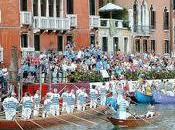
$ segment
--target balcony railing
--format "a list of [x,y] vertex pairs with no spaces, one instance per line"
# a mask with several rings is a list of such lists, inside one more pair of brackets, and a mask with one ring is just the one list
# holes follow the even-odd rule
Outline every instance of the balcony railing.
[[33,27],[37,29],[48,30],[66,30],[70,29],[70,19],[68,18],[61,18],[57,17],[59,18],[49,17],[50,18],[46,17],[34,17]]
[[123,28],[123,20],[111,19],[100,19],[100,27],[107,28],[113,27],[118,28]]
[[89,26],[92,28],[98,28],[100,25],[100,16],[95,16],[91,15],[89,18]]
[[144,35],[148,35],[150,32],[150,26],[149,26],[135,25],[134,28],[134,32],[138,34]]
[[68,14],[67,17],[68,18],[70,19],[70,26],[73,27],[77,27],[77,15],[73,14]]
[[32,25],[32,16],[31,12],[25,11],[21,11],[20,14],[20,19],[21,25]]

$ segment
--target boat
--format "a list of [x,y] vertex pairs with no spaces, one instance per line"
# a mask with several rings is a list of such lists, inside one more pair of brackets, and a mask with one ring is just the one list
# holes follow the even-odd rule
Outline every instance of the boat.
[[157,113],[152,117],[146,118],[145,116],[144,118],[138,117],[132,117],[125,120],[123,119],[119,119],[111,117],[107,117],[107,118],[112,124],[118,128],[129,128],[138,127],[146,125],[149,125],[153,123],[159,118],[160,114],[158,113]]
[[170,96],[163,94],[162,93],[158,91],[154,91],[153,94],[153,99],[155,103],[160,104],[175,104],[175,96]]
[[135,94],[136,101],[139,103],[148,104],[154,103],[153,97],[151,94],[151,96],[143,94],[142,92],[136,91]]
[[0,119],[0,129],[5,130],[18,130],[27,129],[25,130],[40,128],[44,129],[48,127],[54,126],[65,125],[67,123],[74,124],[72,125],[77,125],[76,122],[78,123],[79,122],[84,119],[85,120],[89,121],[91,123],[88,119],[93,119],[95,115],[98,115],[103,113],[109,107],[105,106],[100,106],[94,109],[89,109],[82,112],[75,112],[71,114],[63,114],[59,116],[52,116],[45,118],[39,117],[31,119],[29,119],[25,120],[20,118],[16,118],[15,120],[10,120]]

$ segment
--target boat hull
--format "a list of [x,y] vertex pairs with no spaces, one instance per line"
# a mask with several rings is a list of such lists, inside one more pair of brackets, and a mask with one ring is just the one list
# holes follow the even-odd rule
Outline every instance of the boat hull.
[[[0,129],[3,130],[15,130],[22,129],[18,126],[20,125],[23,129],[28,129],[26,130],[32,129],[44,127],[45,128],[53,126],[57,126],[62,125],[73,122],[73,123],[78,122],[80,121],[80,118],[82,118],[90,119],[94,117],[94,116],[99,114],[107,109],[107,107],[105,106],[101,106],[95,109],[90,109],[83,112],[76,112],[72,114],[64,114],[59,116],[44,118],[29,119],[29,120],[18,119],[11,121],[6,120],[4,119],[0,120]],[[81,117],[79,118],[76,118],[76,116],[79,117]]]
[[153,98],[155,103],[160,104],[175,104],[175,96],[169,96],[165,95],[160,92],[156,91],[154,91],[153,94]]
[[117,119],[112,117],[108,117],[108,120],[115,126],[121,128],[130,128],[142,126],[147,125],[149,125],[153,123],[158,119],[159,115],[160,114],[156,114],[154,117],[150,118],[141,118],[135,119],[135,118],[123,120],[124,119]]
[[153,96],[144,95],[144,94],[138,91],[136,91],[135,94],[136,101],[139,103],[147,104],[154,103]]

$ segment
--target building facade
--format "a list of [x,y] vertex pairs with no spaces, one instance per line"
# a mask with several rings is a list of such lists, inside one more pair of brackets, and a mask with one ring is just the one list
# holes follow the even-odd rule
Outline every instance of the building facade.
[[19,50],[19,55],[29,51],[44,51],[48,49],[55,49],[62,53],[66,44],[68,42],[74,41],[75,47],[77,49],[88,47],[90,43],[95,43],[96,33],[96,27],[98,27],[99,20],[98,11],[98,0],[0,0],[0,42],[1,60],[5,65],[9,65],[11,56],[10,49],[13,45]]
[[173,52],[173,35],[173,31],[170,29],[173,29],[173,25],[172,25],[171,21],[173,18],[171,16],[171,3],[172,5],[171,0],[121,0],[116,0],[115,2],[116,4],[121,6],[127,8],[129,12],[129,17],[130,25],[133,35],[133,48],[134,52],[149,52],[164,53],[168,53]]

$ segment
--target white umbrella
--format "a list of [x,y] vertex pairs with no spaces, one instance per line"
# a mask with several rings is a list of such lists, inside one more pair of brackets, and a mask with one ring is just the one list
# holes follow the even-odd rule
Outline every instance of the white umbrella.
[[123,10],[123,8],[117,5],[110,3],[108,3],[108,4],[104,6],[99,9],[99,12],[110,12],[110,16],[112,19],[112,11]]

